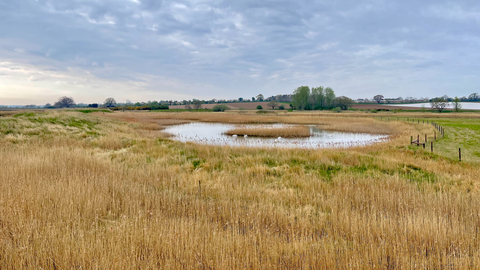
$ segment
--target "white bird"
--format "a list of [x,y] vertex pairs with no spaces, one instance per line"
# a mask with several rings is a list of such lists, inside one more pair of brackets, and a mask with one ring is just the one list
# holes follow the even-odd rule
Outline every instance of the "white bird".
[[237,138],[237,135],[235,134],[233,135],[232,136],[232,137]]
[[282,138],[283,137],[278,137],[278,141],[280,141]]
[[245,133],[244,138],[247,138],[249,136],[246,134]]

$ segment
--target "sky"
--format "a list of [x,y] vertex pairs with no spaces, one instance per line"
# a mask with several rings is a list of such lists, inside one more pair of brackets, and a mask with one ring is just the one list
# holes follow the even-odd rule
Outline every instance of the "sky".
[[405,0],[324,0],[320,1],[250,0],[223,1],[218,0],[0,0],[0,105],[39,104],[52,103],[62,96],[72,96],[77,103],[103,102],[108,97],[116,98],[117,102],[158,100],[219,99],[250,98],[262,93],[265,97],[292,93],[295,88],[305,85],[313,87],[322,86],[333,88],[337,96],[344,95],[353,98],[371,98],[378,93],[388,97],[406,97],[465,96],[480,91],[480,5],[479,1]]

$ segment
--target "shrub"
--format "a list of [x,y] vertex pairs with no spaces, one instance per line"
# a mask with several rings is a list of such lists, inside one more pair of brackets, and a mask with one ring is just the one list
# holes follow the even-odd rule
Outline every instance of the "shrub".
[[275,112],[273,112],[275,111],[260,110],[255,113],[260,114],[279,114]]
[[369,112],[372,113],[377,113],[377,110],[375,109],[370,109]]
[[216,105],[211,109],[215,112],[223,112],[230,109],[227,105],[223,104],[220,104]]
[[338,113],[340,113],[342,110],[342,108],[338,107],[336,107],[331,110]]
[[258,110],[262,110],[264,108],[260,105],[259,105],[255,108]]
[[284,105],[280,105],[279,108],[280,110],[284,110],[285,109]]

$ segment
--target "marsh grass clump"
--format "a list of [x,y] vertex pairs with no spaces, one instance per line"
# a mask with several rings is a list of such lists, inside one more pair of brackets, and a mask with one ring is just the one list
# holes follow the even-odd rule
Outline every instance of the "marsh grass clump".
[[311,135],[310,128],[306,126],[291,126],[276,128],[278,127],[267,127],[263,126],[261,127],[251,127],[249,128],[245,127],[241,127],[230,130],[224,133],[227,135],[246,135],[254,137],[276,138],[278,137],[289,138],[310,137]]

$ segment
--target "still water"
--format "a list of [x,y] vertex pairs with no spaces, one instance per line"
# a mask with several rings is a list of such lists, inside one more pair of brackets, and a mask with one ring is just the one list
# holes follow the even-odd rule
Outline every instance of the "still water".
[[[412,104],[380,104],[383,105],[395,106],[412,107],[419,108],[424,107],[427,109],[431,109],[431,103],[416,103]],[[460,102],[460,103],[462,107],[461,108],[465,110],[480,110],[480,103],[476,102]],[[454,107],[453,106],[450,102],[447,107],[447,109],[451,109]]]
[[[242,133],[235,137],[222,134],[238,126],[232,124],[216,123],[188,123],[190,124],[175,125],[169,127],[164,131],[173,135],[173,139],[183,142],[193,142],[201,144],[227,146],[269,147],[296,148],[306,148],[308,149],[363,146],[388,139],[388,135],[380,135],[360,133],[354,133],[336,132],[321,130],[314,126],[310,126],[311,137],[305,138],[271,138],[245,137]],[[291,125],[283,124],[275,124],[273,125],[241,125],[242,127],[251,128],[262,126],[263,127],[287,127]]]

